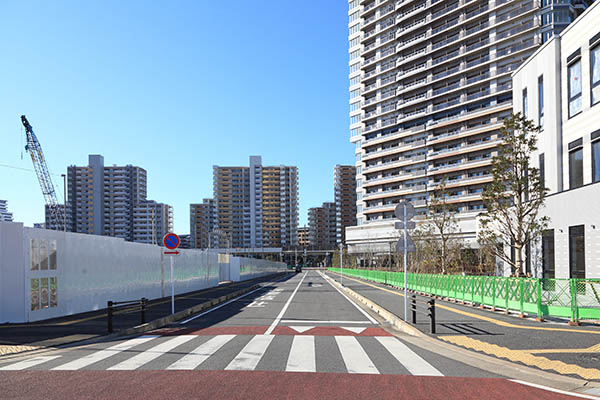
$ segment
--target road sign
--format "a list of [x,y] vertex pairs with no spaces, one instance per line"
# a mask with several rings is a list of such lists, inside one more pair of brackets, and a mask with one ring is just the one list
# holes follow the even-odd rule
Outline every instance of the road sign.
[[406,201],[401,201],[396,207],[394,213],[395,216],[400,219],[404,219],[404,207],[406,204],[406,219],[410,219],[416,215],[416,213],[414,207],[410,202]]
[[163,238],[163,243],[166,248],[172,250],[174,250],[179,247],[180,243],[180,238],[174,233],[167,233]]
[[[410,237],[409,235],[407,238],[407,252],[415,252],[416,250],[414,243]],[[396,244],[396,251],[399,252],[404,252],[404,238],[400,238]]]
[[[404,228],[404,223],[401,221],[399,221],[395,223],[395,228],[399,230],[405,229]],[[416,223],[413,221],[408,221],[407,224],[407,229],[415,229],[416,227]]]

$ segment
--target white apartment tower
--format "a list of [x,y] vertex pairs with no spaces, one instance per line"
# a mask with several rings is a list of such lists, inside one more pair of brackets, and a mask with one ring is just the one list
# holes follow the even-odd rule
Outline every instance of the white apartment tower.
[[0,221],[11,222],[13,221],[13,214],[9,212],[8,213],[7,201],[5,200],[0,200]]
[[449,200],[456,205],[461,228],[466,237],[474,238],[476,233],[475,217],[483,208],[481,193],[485,184],[491,181],[490,165],[500,143],[498,133],[504,119],[512,110],[511,73],[538,48],[545,36],[541,32],[556,31],[565,9],[568,21],[582,11],[587,1],[481,0],[353,0],[349,2],[350,141],[356,144],[357,224],[356,232],[366,230],[359,225],[390,226],[395,206],[400,200],[410,200],[420,214],[424,214],[432,191],[446,178]]

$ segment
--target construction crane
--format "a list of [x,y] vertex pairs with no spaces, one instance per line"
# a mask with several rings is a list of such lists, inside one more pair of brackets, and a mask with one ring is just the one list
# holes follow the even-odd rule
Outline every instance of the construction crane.
[[26,132],[27,143],[25,149],[30,155],[39,181],[46,204],[51,216],[51,221],[55,221],[55,230],[63,230],[66,226],[66,220],[65,209],[60,207],[57,198],[55,189],[43,153],[42,148],[32,128],[25,115],[21,115],[21,120]]

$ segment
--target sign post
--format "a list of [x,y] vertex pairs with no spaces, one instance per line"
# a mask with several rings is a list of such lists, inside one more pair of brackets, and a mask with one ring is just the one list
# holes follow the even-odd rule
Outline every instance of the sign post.
[[401,222],[397,222],[395,225],[396,229],[403,229],[404,231],[403,240],[399,240],[397,243],[397,251],[404,250],[404,316],[404,320],[408,321],[407,283],[407,256],[409,251],[414,253],[415,249],[414,243],[408,234],[408,229],[415,229],[415,222],[409,220],[415,216],[415,210],[411,203],[407,201],[402,201],[397,206],[394,213],[397,218],[401,219]]
[[171,288],[171,302],[172,314],[176,313],[175,312],[174,287],[174,256],[179,254],[179,251],[176,250],[180,244],[180,238],[174,233],[167,233],[163,238],[163,243],[166,248],[173,251],[165,251],[164,254],[170,255],[170,266]]

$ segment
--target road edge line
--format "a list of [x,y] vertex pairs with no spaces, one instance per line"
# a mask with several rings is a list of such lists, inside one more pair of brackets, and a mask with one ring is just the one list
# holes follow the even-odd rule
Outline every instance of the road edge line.
[[291,295],[288,299],[284,306],[273,322],[269,327],[264,334],[265,335],[270,335],[272,332],[282,319],[285,312],[291,303],[292,300],[308,273],[309,272],[305,272],[302,278]]

